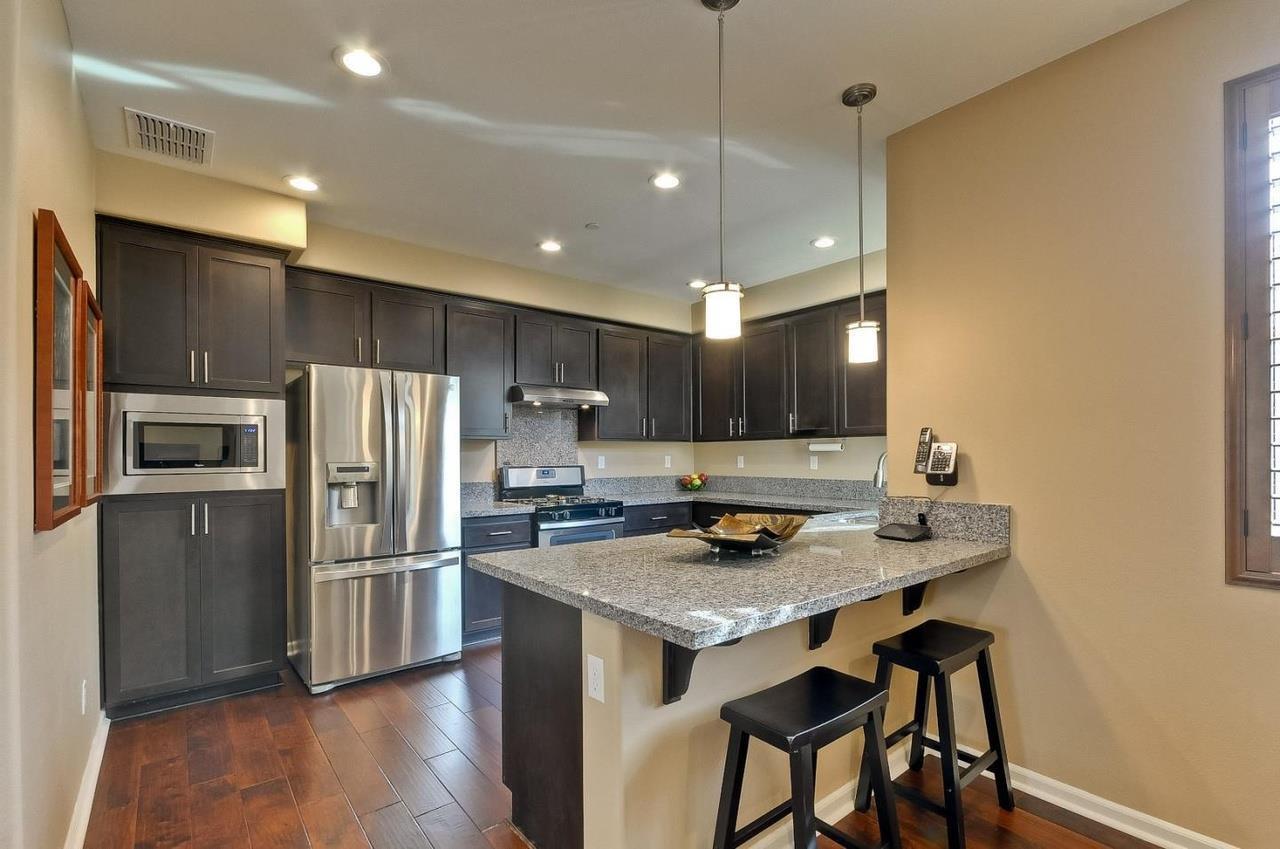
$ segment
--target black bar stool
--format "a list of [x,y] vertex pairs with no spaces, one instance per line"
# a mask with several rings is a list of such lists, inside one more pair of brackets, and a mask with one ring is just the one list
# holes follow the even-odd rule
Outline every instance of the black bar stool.
[[[900,849],[901,844],[884,736],[884,710],[889,696],[885,688],[829,668],[816,667],[792,679],[722,706],[721,716],[731,727],[714,842],[715,849],[733,849],[753,838],[791,813],[796,849],[816,849],[818,831],[847,849],[866,849],[847,835],[815,816],[815,783],[818,749],[862,727],[865,731],[867,757],[863,768],[871,773],[867,787],[875,789],[881,843],[877,849]],[[751,736],[790,754],[791,798],[740,829],[736,828],[748,745]]]
[[[876,686],[888,689],[894,664],[918,672],[914,719],[887,736],[886,747],[891,747],[906,738],[911,737],[908,765],[914,772],[922,769],[924,747],[940,752],[945,804],[939,805],[915,789],[895,781],[896,794],[922,807],[946,817],[949,849],[963,849],[965,841],[961,790],[988,768],[994,773],[1000,807],[1013,811],[1014,803],[990,655],[993,633],[939,620],[930,620],[891,638],[874,643],[873,650],[878,657]],[[957,749],[951,675],[972,663],[976,663],[988,737],[989,751],[977,757]],[[869,808],[871,786],[867,778],[867,763],[865,757],[855,800],[856,809],[866,812]],[[936,690],[939,740],[925,736],[931,683]]]

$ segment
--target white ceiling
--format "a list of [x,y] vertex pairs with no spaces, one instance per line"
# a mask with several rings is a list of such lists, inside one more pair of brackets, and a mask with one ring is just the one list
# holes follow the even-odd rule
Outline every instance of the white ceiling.
[[[308,198],[313,219],[467,254],[690,300],[689,278],[716,276],[716,96],[715,15],[692,0],[168,0],[64,0],[95,144],[127,154],[121,108],[131,107],[192,123],[218,133],[208,174],[287,193],[283,175],[312,174],[323,188]],[[874,81],[881,95],[867,110],[867,250],[884,246],[883,140],[888,134],[1182,1],[1162,0],[745,0],[727,16],[727,275],[749,286],[856,255],[854,111],[840,105],[839,94],[851,82]],[[358,79],[339,69],[330,55],[337,45],[369,46],[385,58],[389,70],[379,79]],[[683,177],[681,188],[661,194],[646,181],[664,167]],[[549,257],[535,247],[546,236],[563,240],[564,253]],[[819,234],[837,237],[837,246],[823,252],[808,245]]]

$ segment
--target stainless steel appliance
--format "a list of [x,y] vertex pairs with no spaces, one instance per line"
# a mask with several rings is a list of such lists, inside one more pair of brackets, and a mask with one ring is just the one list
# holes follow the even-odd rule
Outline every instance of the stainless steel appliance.
[[112,495],[199,491],[285,488],[285,402],[274,399],[132,393],[109,393],[110,415],[107,436],[107,493]]
[[584,496],[585,475],[584,467],[578,466],[503,467],[500,474],[499,496],[502,500],[532,505],[535,509],[533,517],[538,547],[542,547],[616,539],[623,536],[623,506],[621,501]]
[[459,378],[450,376],[311,365],[287,385],[288,420],[289,658],[313,694],[345,682],[404,667],[457,656],[461,649],[461,547]]

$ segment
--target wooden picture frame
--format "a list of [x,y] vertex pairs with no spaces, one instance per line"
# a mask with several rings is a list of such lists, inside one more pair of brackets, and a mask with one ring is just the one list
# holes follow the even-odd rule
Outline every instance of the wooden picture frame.
[[78,281],[76,319],[76,387],[81,399],[76,463],[81,506],[86,507],[98,501],[103,494],[105,471],[105,426],[106,422],[104,380],[103,314],[89,282],[82,278]]
[[83,419],[83,396],[76,381],[77,342],[76,305],[82,270],[53,211],[40,209],[35,216],[34,241],[35,312],[34,343],[34,526],[36,531],[50,530],[79,514],[82,504],[77,448]]

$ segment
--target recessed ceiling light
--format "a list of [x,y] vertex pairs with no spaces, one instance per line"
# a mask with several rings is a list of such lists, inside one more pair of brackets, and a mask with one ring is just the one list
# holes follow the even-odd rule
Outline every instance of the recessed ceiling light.
[[699,279],[694,279],[689,282],[689,286],[694,289],[703,289],[707,284],[705,280]]
[[679,186],[681,181],[677,175],[669,171],[666,171],[655,174],[650,181],[652,185],[659,189],[668,190],[673,189]]
[[542,251],[549,253],[556,253],[561,251],[563,247],[561,243],[553,239],[548,239],[541,242],[539,246]]
[[364,77],[376,77],[382,73],[383,67],[381,60],[374,54],[364,49],[352,49],[338,48],[335,52],[335,57],[340,65],[351,73]]
[[822,236],[811,241],[811,245],[816,248],[825,249],[832,247],[835,243],[835,239],[828,236]]
[[295,189],[306,192],[316,192],[319,188],[319,184],[309,177],[298,175],[292,175],[285,178],[287,183]]

